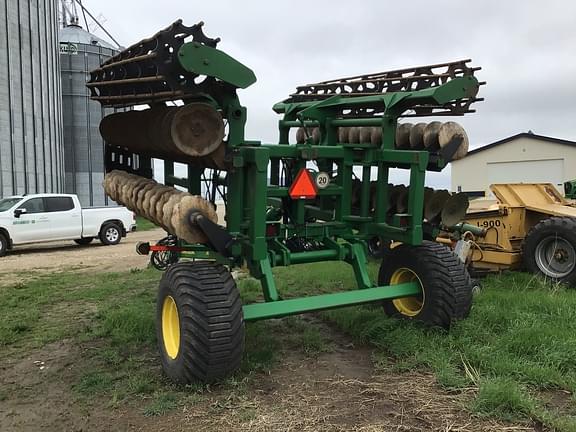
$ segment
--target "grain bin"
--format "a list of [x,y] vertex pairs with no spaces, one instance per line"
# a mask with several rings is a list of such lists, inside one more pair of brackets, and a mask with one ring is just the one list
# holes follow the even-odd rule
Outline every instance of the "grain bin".
[[59,30],[63,113],[65,188],[67,193],[76,193],[84,206],[104,205],[108,204],[102,185],[104,174],[104,143],[98,129],[101,118],[115,110],[102,108],[98,103],[90,100],[86,84],[90,71],[118,52],[113,46],[82,28],[72,19],[72,24],[67,23]]
[[28,193],[59,192],[63,191],[63,154],[61,120],[61,94],[59,74],[57,0],[30,0],[26,1],[5,1],[0,9],[0,196]]

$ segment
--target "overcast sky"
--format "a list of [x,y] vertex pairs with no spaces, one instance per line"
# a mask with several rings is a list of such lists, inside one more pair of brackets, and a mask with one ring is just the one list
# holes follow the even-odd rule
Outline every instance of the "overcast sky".
[[[476,75],[488,84],[480,88],[480,95],[486,101],[474,104],[478,112],[456,119],[467,129],[472,149],[527,130],[558,138],[576,140],[576,2],[566,1],[349,1],[265,2],[261,1],[83,0],[84,5],[95,15],[102,15],[105,27],[120,43],[126,46],[152,34],[181,17],[187,26],[203,20],[207,36],[222,38],[218,47],[254,70],[259,81],[251,87],[239,92],[242,103],[248,107],[247,138],[277,143],[277,117],[271,110],[272,104],[285,98],[298,85],[327,79],[399,68],[471,58],[474,65],[483,67]],[[430,176],[430,185],[447,187],[449,183],[448,169],[443,174]]]

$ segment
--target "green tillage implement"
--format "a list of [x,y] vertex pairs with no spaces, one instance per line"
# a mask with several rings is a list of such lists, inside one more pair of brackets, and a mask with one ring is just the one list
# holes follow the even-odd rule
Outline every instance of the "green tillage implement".
[[[185,187],[192,194],[200,195],[203,180],[213,188],[226,186],[226,228],[192,219],[205,231],[209,244],[181,244],[183,258],[192,258],[171,266],[161,281],[158,302],[158,336],[163,368],[174,381],[215,380],[237,369],[243,352],[244,322],[358,304],[381,302],[389,314],[419,319],[427,324],[448,327],[452,321],[465,315],[471,302],[467,272],[452,253],[440,246],[423,240],[434,237],[434,227],[427,227],[422,218],[426,170],[439,171],[446,165],[449,155],[421,150],[396,150],[394,141],[399,116],[461,115],[469,111],[480,85],[465,61],[408,70],[350,79],[379,84],[380,91],[370,86],[358,87],[350,94],[344,90],[336,94],[314,92],[314,84],[273,107],[281,115],[278,145],[245,140],[246,111],[238,99],[237,88],[246,88],[256,80],[251,70],[214,47],[218,41],[204,36],[200,25],[185,27],[178,21],[152,38],[137,43],[92,72],[89,85],[93,98],[109,108],[142,104],[153,106],[172,100],[208,103],[220,112],[227,125],[226,178],[205,177],[205,168],[189,162],[187,178],[176,177],[173,163],[188,161],[165,158],[164,184]],[[324,261],[344,261],[352,266],[359,289],[300,298],[283,298],[274,280],[273,267]],[[151,178],[151,153],[133,152],[109,142],[106,149],[107,170],[120,169]],[[326,188],[318,188],[316,200],[292,199],[290,189],[298,173],[312,164],[331,178]],[[389,215],[388,192],[389,172],[393,167],[411,171],[407,213]],[[239,294],[227,268],[244,266],[261,282],[264,301],[240,306]],[[377,284],[367,272],[366,241],[375,236],[401,243],[384,257]],[[382,143],[338,143],[338,127],[363,126],[382,128]],[[139,80],[150,67],[164,79],[154,88],[140,85],[128,75],[105,73],[131,63]],[[319,128],[320,138],[316,145],[310,136],[303,144],[290,144],[289,133],[298,127]],[[177,54],[163,60],[145,45],[155,38],[172,46]],[[354,168],[362,172],[359,210],[351,209]],[[377,177],[375,199],[372,203],[370,177],[374,169]],[[173,37],[181,32],[193,37],[192,43]],[[447,73],[434,75],[433,68],[449,68]],[[169,80],[171,73],[187,80]],[[295,239],[305,246],[295,247],[291,241]],[[142,45],[147,55],[136,54]],[[205,79],[197,85],[195,78],[201,76]],[[170,70],[160,69],[170,64]]]
[[576,180],[572,180],[564,183],[565,197],[569,199],[572,199],[576,200]]

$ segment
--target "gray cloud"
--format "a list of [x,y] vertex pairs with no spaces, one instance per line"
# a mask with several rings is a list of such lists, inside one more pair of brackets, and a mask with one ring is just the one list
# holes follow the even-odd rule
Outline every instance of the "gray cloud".
[[[84,0],[84,4],[95,14],[103,14],[107,19],[105,26],[122,43],[127,45],[149,35],[180,17],[188,25],[202,20],[206,22],[205,31],[210,37],[222,37],[220,48],[255,70],[259,82],[239,95],[248,109],[247,137],[268,142],[277,142],[276,116],[270,108],[274,103],[286,97],[297,85],[332,78],[471,57],[483,70],[478,73],[479,78],[489,83],[480,90],[486,101],[476,105],[477,113],[458,119],[468,131],[473,148],[527,130],[564,139],[576,139],[573,104],[576,99],[576,29],[576,3],[556,0],[543,2],[534,0],[524,1],[412,1],[398,2],[384,1],[246,2],[218,1],[208,2],[150,1]],[[448,186],[448,172],[429,176],[436,186]]]

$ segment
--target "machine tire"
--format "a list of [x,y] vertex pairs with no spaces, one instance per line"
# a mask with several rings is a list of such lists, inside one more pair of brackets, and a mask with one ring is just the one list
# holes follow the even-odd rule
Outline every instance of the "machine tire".
[[466,265],[462,264],[462,270],[464,274],[465,281],[463,286],[457,286],[456,293],[456,301],[455,318],[458,320],[467,318],[470,314],[472,306],[474,293],[474,289],[477,284],[471,278],[467,269],[466,270]]
[[481,292],[482,288],[482,285],[479,279],[471,278],[470,281],[471,290],[473,294],[477,294]]
[[[523,261],[527,270],[533,273],[542,275],[556,282],[566,283],[572,285],[576,285],[576,218],[570,217],[551,217],[543,220],[532,227],[526,236],[522,249]],[[554,269],[550,267],[552,262],[544,262],[545,257],[541,255],[547,252],[546,247],[551,246],[550,241],[554,241],[554,249],[563,254],[563,259],[567,259],[568,263],[564,269],[559,266]]]
[[222,378],[234,372],[240,365],[243,353],[245,332],[241,300],[235,282],[230,273],[224,266],[210,262],[183,262],[170,266],[160,281],[157,303],[157,336],[162,366],[165,373],[173,381],[182,384],[194,382],[211,382]]
[[[168,267],[177,263],[180,260],[179,253],[170,251],[153,251],[150,255],[150,264],[156,269],[160,271],[165,271]],[[177,246],[178,242],[175,236],[170,235],[162,239],[157,242],[156,245],[167,246]]]
[[73,241],[79,245],[86,245],[90,244],[93,240],[93,237],[82,237],[84,238],[76,239]]
[[156,269],[160,271],[165,271],[169,266],[173,265],[179,261],[178,253],[173,252],[163,252],[153,251],[150,255],[150,265]]
[[122,230],[117,224],[113,223],[110,223],[103,225],[101,229],[99,234],[99,238],[102,243],[106,245],[114,245],[118,244],[121,240],[122,236]]
[[448,329],[454,320],[466,317],[470,312],[472,297],[470,278],[464,265],[450,249],[440,244],[428,241],[424,241],[421,246],[413,246],[402,244],[392,249],[381,265],[379,272],[379,285],[388,285],[400,283],[417,278],[420,282],[423,292],[422,296],[404,298],[384,301],[384,312],[389,316],[407,319],[414,319],[432,327],[440,327]]
[[9,245],[9,242],[7,238],[4,234],[0,233],[0,257],[5,256],[7,253]]

